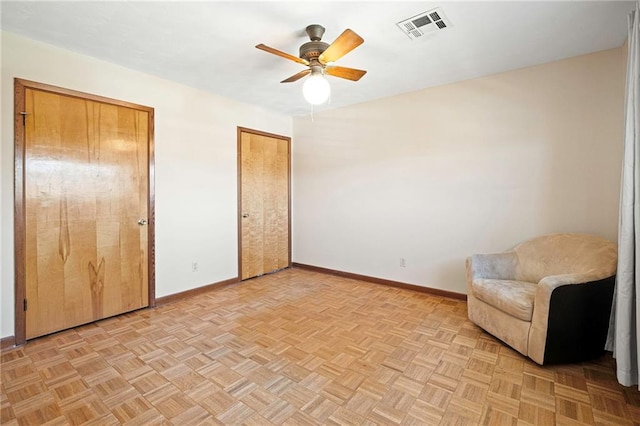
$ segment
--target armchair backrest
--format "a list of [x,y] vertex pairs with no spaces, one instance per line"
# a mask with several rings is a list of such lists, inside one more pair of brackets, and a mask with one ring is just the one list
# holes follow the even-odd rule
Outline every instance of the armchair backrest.
[[607,239],[587,234],[562,233],[560,234],[550,234],[534,238],[520,244],[513,249],[518,257],[518,264],[516,270],[516,279],[536,283],[546,276],[565,274],[596,273],[604,278],[615,275],[617,264],[617,245]]

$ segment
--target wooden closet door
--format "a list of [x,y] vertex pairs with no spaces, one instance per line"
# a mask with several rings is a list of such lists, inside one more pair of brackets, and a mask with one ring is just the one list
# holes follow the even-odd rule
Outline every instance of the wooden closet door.
[[25,97],[26,115],[24,161],[26,338],[32,338],[149,305],[148,282],[148,149],[150,112],[36,89],[26,88]]
[[241,279],[247,279],[275,271],[290,266],[290,208],[289,204],[290,158],[290,139],[245,129],[240,129],[239,134],[240,200],[240,273]]

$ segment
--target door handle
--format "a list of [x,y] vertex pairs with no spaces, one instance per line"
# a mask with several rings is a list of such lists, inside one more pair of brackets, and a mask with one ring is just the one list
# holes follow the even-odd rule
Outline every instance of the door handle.
[[249,214],[247,213],[243,213],[242,216],[242,218],[248,218],[249,216]]
[[137,223],[138,223],[138,225],[142,226],[147,224],[147,220],[145,219],[139,219]]

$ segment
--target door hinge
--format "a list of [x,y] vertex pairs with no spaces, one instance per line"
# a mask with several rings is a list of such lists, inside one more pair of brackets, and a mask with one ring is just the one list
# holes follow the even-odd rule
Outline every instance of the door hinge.
[[27,114],[28,115],[30,114],[27,112],[20,112],[21,116],[22,114],[23,120],[23,125],[26,125]]
[[23,299],[23,310],[26,311],[27,311],[27,299]]

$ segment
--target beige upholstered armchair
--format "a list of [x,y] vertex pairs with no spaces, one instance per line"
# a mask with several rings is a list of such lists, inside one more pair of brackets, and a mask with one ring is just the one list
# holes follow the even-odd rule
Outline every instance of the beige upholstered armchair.
[[603,355],[613,294],[617,261],[617,247],[615,243],[596,236],[581,234],[551,234],[529,240],[504,253],[473,255],[467,259],[467,290],[468,312],[470,320],[519,352],[540,364],[577,362]]

